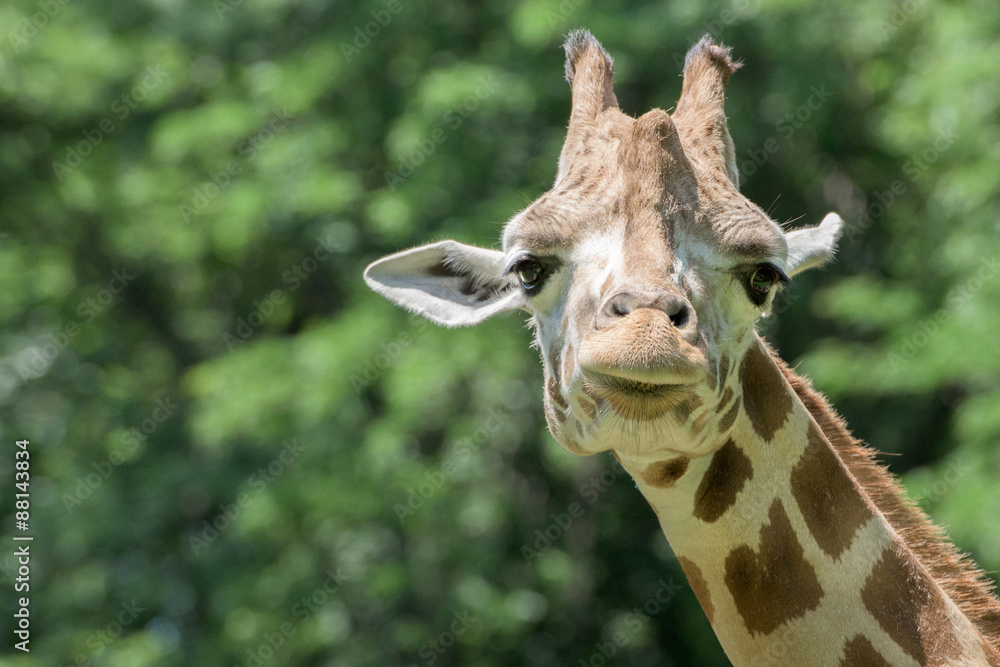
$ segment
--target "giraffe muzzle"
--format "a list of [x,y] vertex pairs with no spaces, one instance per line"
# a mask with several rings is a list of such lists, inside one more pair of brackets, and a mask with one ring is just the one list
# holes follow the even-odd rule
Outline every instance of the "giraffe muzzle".
[[577,360],[585,376],[607,376],[640,385],[689,385],[705,381],[708,373],[708,365],[704,352],[687,339],[695,335],[693,310],[687,317],[686,322],[692,328],[680,328],[675,325],[678,316],[660,308],[641,307],[621,316],[616,316],[610,324],[600,328],[596,327],[585,336],[581,342]]

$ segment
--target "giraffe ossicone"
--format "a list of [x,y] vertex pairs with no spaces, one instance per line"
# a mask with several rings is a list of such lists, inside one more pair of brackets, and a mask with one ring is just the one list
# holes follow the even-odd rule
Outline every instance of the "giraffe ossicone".
[[672,115],[657,108],[634,119],[620,110],[613,89],[613,60],[589,32],[580,30],[566,38],[566,75],[573,93],[570,120],[553,187],[506,223],[500,251],[446,240],[394,254],[370,264],[364,277],[384,297],[443,326],[471,326],[504,311],[521,310],[529,313],[543,362],[545,415],[551,432],[562,448],[584,456],[611,449],[648,500],[730,659],[737,665],[981,665],[999,665],[1000,606],[976,567],[963,558],[851,435],[823,398],[784,365],[755,332],[755,324],[794,275],[832,259],[844,222],[833,212],[818,225],[786,232],[739,192],[735,153],[724,110],[725,84],[739,65],[706,35],[687,55],[680,98]]

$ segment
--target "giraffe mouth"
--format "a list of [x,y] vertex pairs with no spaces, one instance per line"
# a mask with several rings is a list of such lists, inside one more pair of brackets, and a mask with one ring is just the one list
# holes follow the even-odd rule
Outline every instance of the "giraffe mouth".
[[690,385],[678,383],[653,383],[605,373],[589,371],[585,373],[585,386],[591,394],[604,399],[617,416],[630,420],[647,421],[659,418],[682,403],[690,395]]
[[639,398],[658,398],[669,392],[681,389],[685,385],[646,382],[618,376],[592,372],[587,374],[592,378],[592,384],[597,385],[604,389]]

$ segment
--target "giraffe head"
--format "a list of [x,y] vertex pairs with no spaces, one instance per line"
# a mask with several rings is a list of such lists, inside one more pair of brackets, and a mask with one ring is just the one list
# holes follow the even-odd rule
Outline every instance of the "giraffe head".
[[754,324],[770,308],[776,293],[796,274],[831,258],[843,222],[832,213],[818,226],[786,232],[739,192],[734,149],[723,108],[725,83],[738,66],[728,51],[705,37],[687,54],[681,95],[673,115],[656,108],[635,119],[620,111],[612,87],[612,59],[588,31],[573,32],[566,41],[566,75],[572,90],[571,116],[554,186],[505,224],[502,251],[443,241],[391,255],[371,264],[364,275],[369,285],[390,300],[445,326],[473,325],[503,311],[518,309],[529,312],[544,365],[546,419],[556,440],[569,451],[583,455],[613,449],[635,458],[661,459],[666,451],[697,457],[722,445],[734,419],[740,364],[751,343]]

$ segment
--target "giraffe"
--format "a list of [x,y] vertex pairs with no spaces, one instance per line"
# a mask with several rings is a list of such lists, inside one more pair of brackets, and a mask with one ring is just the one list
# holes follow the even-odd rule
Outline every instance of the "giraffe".
[[505,310],[527,311],[543,364],[545,416],[551,433],[562,448],[581,456],[611,450],[648,501],[712,627],[733,665],[748,665],[1000,665],[1000,605],[979,569],[955,548],[848,429],[821,394],[788,367],[756,332],[755,324],[794,275],[831,259],[844,222],[833,212],[816,225],[786,232],[740,193],[735,151],[723,108],[728,77],[741,66],[707,35],[686,56],[681,95],[672,114],[656,108],[634,119],[620,110],[612,87],[613,60],[587,30],[570,33],[564,45],[573,105],[553,187],[506,223],[500,251],[444,241],[393,254],[372,263],[364,274],[369,286],[392,301],[447,327],[474,325]]

